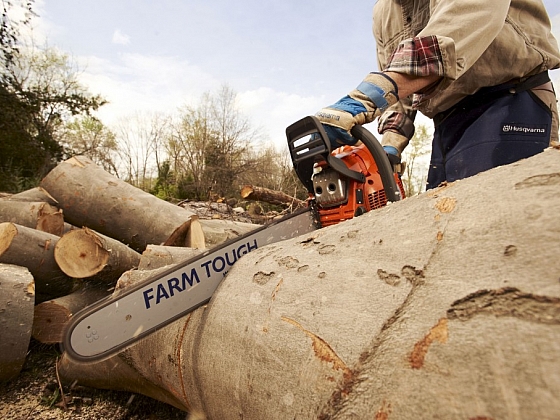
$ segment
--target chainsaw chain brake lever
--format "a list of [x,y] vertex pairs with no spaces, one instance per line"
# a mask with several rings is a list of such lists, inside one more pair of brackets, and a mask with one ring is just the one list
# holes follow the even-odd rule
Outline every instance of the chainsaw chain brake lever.
[[307,116],[286,128],[286,134],[288,142],[288,146],[294,169],[300,180],[310,193],[313,193],[313,186],[312,177],[314,164],[319,161],[323,160],[338,173],[362,183],[365,182],[365,175],[359,172],[349,169],[342,161],[331,154],[331,146],[330,141],[322,125],[316,117],[312,116]]

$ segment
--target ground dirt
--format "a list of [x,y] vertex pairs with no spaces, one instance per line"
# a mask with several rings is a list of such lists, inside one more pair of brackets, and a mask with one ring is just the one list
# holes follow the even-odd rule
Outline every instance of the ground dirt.
[[169,405],[144,396],[127,392],[94,389],[80,386],[62,386],[63,400],[57,375],[56,365],[60,352],[58,346],[47,345],[32,341],[30,345],[27,359],[19,376],[8,383],[0,385],[0,420],[97,420],[106,419],[117,420],[188,419],[188,414]]

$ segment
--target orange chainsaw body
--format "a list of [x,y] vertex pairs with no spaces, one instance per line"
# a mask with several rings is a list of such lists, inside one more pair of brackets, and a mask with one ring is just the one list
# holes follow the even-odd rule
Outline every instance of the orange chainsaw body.
[[[388,202],[376,162],[364,144],[357,146],[342,146],[330,152],[343,162],[348,168],[365,176],[365,182],[360,182],[354,179],[344,177],[329,167],[326,161],[317,162],[314,166],[312,179],[314,192],[311,196],[315,200],[320,219],[320,223],[324,227],[344,221],[381,207],[385,206]],[[395,173],[394,178],[403,199],[404,197],[404,189],[399,175]]]

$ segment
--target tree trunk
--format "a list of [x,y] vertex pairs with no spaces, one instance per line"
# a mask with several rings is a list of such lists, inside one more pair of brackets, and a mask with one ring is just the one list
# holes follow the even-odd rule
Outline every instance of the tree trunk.
[[31,335],[33,318],[34,298],[34,285],[32,276],[26,268],[7,264],[0,264],[0,285],[1,295],[0,306],[0,326],[2,333],[2,337],[0,341],[0,382],[6,382],[18,376],[25,361]]
[[45,202],[51,205],[56,207],[58,203],[47,191],[40,187],[36,187],[19,193],[9,195],[9,196],[4,198],[4,200],[14,201],[31,202]]
[[109,284],[114,284],[123,273],[138,266],[141,255],[119,241],[100,234],[86,227],[82,229],[70,231],[58,240],[54,250],[54,257],[61,270],[70,277],[82,279],[90,278]]
[[207,248],[212,248],[229,240],[237,237],[253,230],[259,227],[259,225],[248,223],[217,219],[200,219],[199,221],[202,227],[204,234]]
[[60,270],[54,258],[54,248],[60,237],[48,233],[11,223],[0,223],[0,263],[18,265],[27,268],[31,273],[35,281],[36,303],[62,296],[70,293],[75,290],[76,281]]
[[[204,412],[209,419],[363,418],[394,419],[440,418],[451,419],[556,419],[560,406],[560,365],[557,360],[560,349],[560,218],[556,217],[560,202],[560,151],[551,149],[532,158],[495,169],[388,206],[349,221],[251,252],[237,262],[207,305],[149,336],[118,356],[150,383],[174,395],[185,408]],[[63,364],[63,375],[78,378],[80,365]]]
[[[148,244],[163,244],[178,229],[184,224],[189,222],[194,213],[180,207],[164,201],[129,184],[113,176],[87,158],[78,156],[61,163],[48,174],[41,182],[41,186],[58,201],[64,212],[65,218],[70,224],[80,227],[86,226],[102,234],[118,240],[128,245],[137,251],[142,252]],[[185,243],[172,245],[185,247]]]
[[38,341],[47,344],[62,343],[63,332],[70,319],[73,314],[91,304],[111,294],[106,288],[86,287],[68,295],[41,303],[36,306],[34,311],[32,337]]
[[243,199],[260,201],[284,207],[290,207],[294,209],[305,207],[305,202],[294,197],[292,197],[280,191],[275,191],[262,187],[247,185],[241,189],[240,194]]
[[198,249],[191,248],[173,247],[153,245],[148,245],[146,250],[142,254],[138,268],[140,270],[151,270],[178,263],[184,261],[201,253],[202,251]]
[[0,200],[0,222],[10,222],[53,234],[58,236],[62,235],[64,228],[64,218],[62,212],[57,208],[45,202],[28,202],[20,201]]

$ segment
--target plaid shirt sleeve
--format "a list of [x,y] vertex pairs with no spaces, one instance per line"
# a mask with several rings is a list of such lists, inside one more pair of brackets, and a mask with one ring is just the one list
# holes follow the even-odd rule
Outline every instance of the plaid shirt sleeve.
[[389,109],[380,117],[378,130],[382,135],[387,131],[392,131],[400,134],[409,139],[413,136],[415,131],[414,122],[415,112],[410,112],[410,116],[405,110],[401,109],[393,110]]
[[424,37],[416,37],[405,40],[401,42],[393,54],[392,54],[384,71],[393,71],[399,73],[403,73],[415,76],[424,76],[433,75],[444,76],[444,68],[442,54],[436,36],[426,36]]
[[[437,75],[444,76],[444,68],[442,55],[437,38],[432,36],[412,38],[402,41],[390,58],[384,71],[392,71],[417,76]],[[415,105],[422,100],[422,94],[415,94],[412,99],[402,97],[399,104],[389,109],[379,118],[379,131],[381,135],[389,132],[396,133],[404,137],[398,146],[394,145],[400,152],[405,147],[409,140],[414,134]],[[391,142],[395,142],[395,135],[391,136]]]

